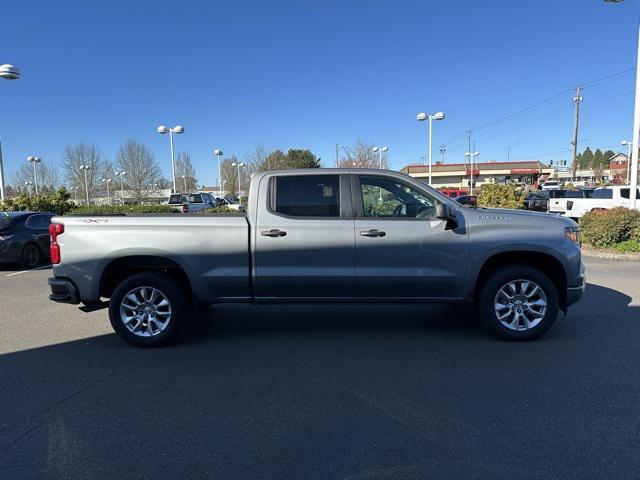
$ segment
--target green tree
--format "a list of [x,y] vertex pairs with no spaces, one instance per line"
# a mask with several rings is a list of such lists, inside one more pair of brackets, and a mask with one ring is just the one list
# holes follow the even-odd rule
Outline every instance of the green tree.
[[320,168],[320,159],[315,155],[308,149],[289,149],[286,156],[286,162],[289,168]]
[[583,153],[579,157],[580,161],[579,162],[579,167],[582,169],[587,169],[592,167],[594,159],[594,155],[590,147],[587,147]]

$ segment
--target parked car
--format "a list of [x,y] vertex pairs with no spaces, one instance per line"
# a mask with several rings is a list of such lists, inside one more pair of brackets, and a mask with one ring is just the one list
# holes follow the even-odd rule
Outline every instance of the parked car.
[[545,182],[542,186],[542,190],[556,190],[560,189],[560,185],[558,181],[552,180],[550,180]]
[[547,212],[549,207],[549,191],[538,190],[536,191],[530,191],[525,198],[525,204],[527,210],[534,211]]
[[244,211],[244,207],[233,197],[227,196],[214,196],[213,194],[209,194],[214,198],[218,206],[223,206],[228,208],[232,210],[240,211]]
[[40,261],[49,257],[49,225],[54,214],[39,212],[0,212],[0,263],[12,263],[19,264],[26,268],[31,268],[37,265]]
[[462,205],[472,207],[477,207],[477,196],[475,195],[462,195],[454,198],[454,200]]
[[170,195],[168,205],[176,207],[177,211],[184,213],[191,213],[218,206],[218,204],[213,196],[207,193],[176,193]]
[[117,335],[136,346],[158,346],[174,340],[192,307],[229,302],[271,303],[276,302],[444,302],[476,305],[483,323],[498,336],[516,340],[534,339],[550,329],[558,314],[580,299],[586,284],[576,223],[570,219],[522,210],[466,208],[422,182],[398,172],[370,169],[306,169],[257,173],[252,179],[247,214],[196,217],[183,215],[54,217],[50,230],[54,277],[49,279],[52,301],[75,304],[84,303],[90,309],[106,306],[102,299],[108,298],[109,318]]

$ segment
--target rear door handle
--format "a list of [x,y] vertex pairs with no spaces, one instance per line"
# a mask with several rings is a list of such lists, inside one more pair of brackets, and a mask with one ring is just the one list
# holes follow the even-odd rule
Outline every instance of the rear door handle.
[[262,236],[275,237],[283,237],[287,235],[287,232],[276,229],[272,229],[267,231],[262,231],[261,234]]
[[365,231],[361,231],[360,234],[361,236],[372,237],[382,237],[386,236],[386,232],[377,230],[375,229],[370,229],[372,230]]

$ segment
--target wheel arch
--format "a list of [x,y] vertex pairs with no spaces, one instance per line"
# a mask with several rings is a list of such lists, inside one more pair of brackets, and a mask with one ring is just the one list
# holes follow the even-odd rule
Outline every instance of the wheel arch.
[[529,266],[538,270],[547,275],[557,288],[561,309],[565,310],[566,300],[567,276],[565,268],[560,260],[548,253],[533,251],[516,250],[497,253],[487,258],[479,269],[473,289],[473,298],[478,300],[480,291],[483,286],[490,275],[498,269],[507,266],[516,264]]
[[150,272],[158,272],[165,273],[176,279],[181,286],[185,289],[190,296],[194,296],[194,291],[186,270],[179,263],[172,259],[158,255],[131,255],[129,256],[119,257],[110,261],[103,269],[100,277],[99,288],[99,296],[109,298],[116,286],[129,276],[139,273]]

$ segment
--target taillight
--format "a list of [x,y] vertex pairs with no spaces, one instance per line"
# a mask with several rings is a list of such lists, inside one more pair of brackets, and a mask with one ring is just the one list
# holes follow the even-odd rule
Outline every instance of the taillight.
[[188,213],[189,211],[188,204],[182,204],[182,213]]
[[572,210],[573,205],[573,201],[567,201],[566,205],[568,210]]
[[61,261],[60,251],[60,247],[57,242],[57,238],[60,234],[64,233],[64,225],[59,223],[53,223],[49,225],[50,243],[50,256],[52,264],[59,264]]

